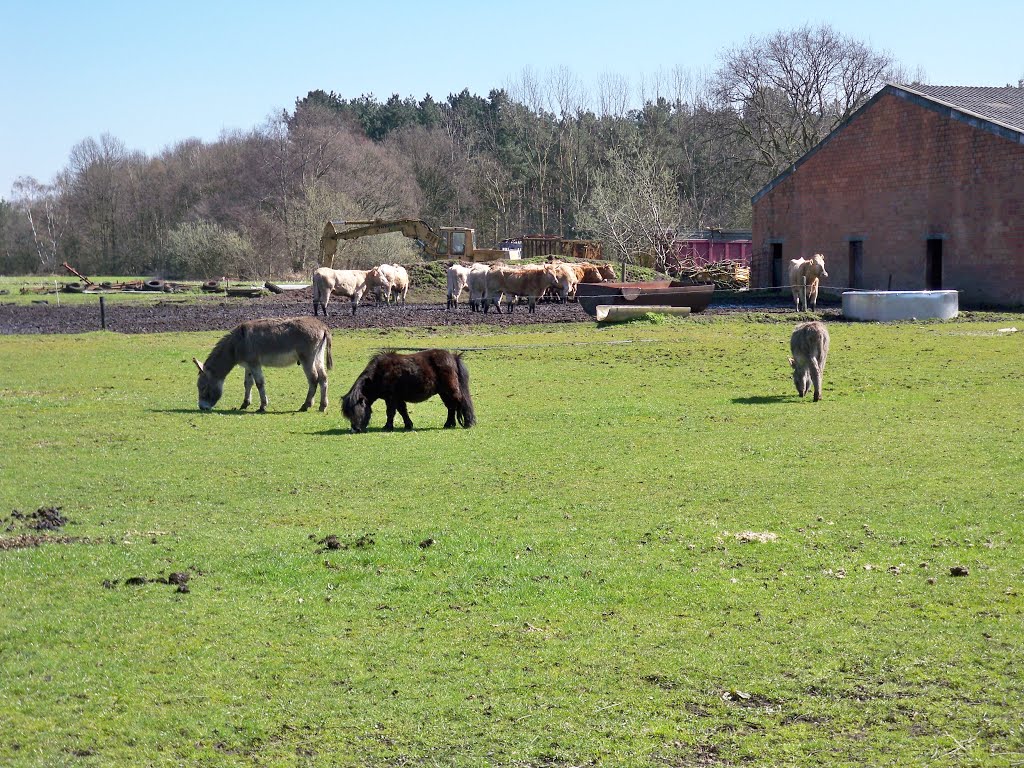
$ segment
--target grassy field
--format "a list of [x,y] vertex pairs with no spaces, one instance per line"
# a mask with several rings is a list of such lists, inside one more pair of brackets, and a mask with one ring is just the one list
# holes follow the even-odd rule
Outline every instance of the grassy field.
[[[198,413],[192,356],[203,358],[219,334],[0,337],[0,575],[0,764],[7,766],[436,766],[1024,765],[1024,625],[1022,335],[998,330],[1022,319],[938,324],[834,324],[823,402],[797,399],[786,362],[791,325],[751,316],[635,323],[603,329],[582,325],[457,333],[335,333],[330,411],[297,413],[306,385],[299,370],[269,370],[270,414],[232,412],[242,394],[242,373],[232,372],[220,410]],[[444,410],[437,400],[410,407],[417,431],[382,433],[383,413],[375,413],[368,435],[348,434],[339,400],[373,351],[384,345],[465,347],[479,423],[473,430],[441,430]],[[69,524],[41,534],[18,515],[58,506]],[[38,547],[10,548],[15,536],[51,536]]]

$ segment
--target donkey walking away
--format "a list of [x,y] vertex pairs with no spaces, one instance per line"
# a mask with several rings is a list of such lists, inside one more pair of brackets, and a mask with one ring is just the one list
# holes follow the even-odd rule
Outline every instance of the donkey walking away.
[[473,427],[476,420],[469,388],[469,374],[460,354],[440,349],[433,349],[406,355],[390,351],[384,351],[374,356],[343,399],[342,410],[354,433],[366,432],[372,413],[372,404],[382,398],[385,402],[388,413],[384,431],[393,431],[395,413],[401,414],[406,430],[413,430],[413,424],[407,409],[407,402],[421,402],[435,395],[439,396],[449,411],[444,428],[454,428],[457,422],[465,428]]
[[240,409],[246,409],[251,403],[251,392],[254,382],[260,395],[260,413],[265,413],[268,403],[262,366],[283,367],[295,364],[302,365],[309,384],[308,394],[300,410],[305,411],[311,407],[316,387],[320,386],[320,412],[328,408],[328,371],[333,367],[331,331],[325,323],[315,318],[298,317],[281,319],[262,319],[243,323],[219,340],[203,364],[192,358],[198,369],[198,408],[203,411],[210,411],[222,397],[225,378],[237,364],[245,370],[245,394]]
[[793,380],[800,398],[804,396],[813,384],[815,402],[821,400],[822,381],[830,343],[829,333],[825,325],[818,321],[799,324],[791,335],[790,345],[792,357],[788,358],[793,371]]

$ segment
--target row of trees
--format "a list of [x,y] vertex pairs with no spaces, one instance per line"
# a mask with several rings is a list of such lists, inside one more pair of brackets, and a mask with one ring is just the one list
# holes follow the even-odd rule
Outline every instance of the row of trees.
[[[483,242],[536,233],[602,238],[608,251],[622,257],[656,253],[667,230],[750,226],[750,196],[856,110],[886,80],[902,78],[891,59],[825,26],[780,32],[721,53],[719,69],[704,78],[677,71],[646,79],[637,86],[607,75],[590,92],[569,69],[554,70],[542,77],[527,69],[514,82],[483,97],[463,91],[440,102],[430,98],[346,99],[332,92],[314,91],[252,131],[226,134],[213,143],[185,140],[152,157],[130,150],[110,135],[84,140],[73,149],[67,167],[50,184],[19,178],[10,201],[0,201],[0,272],[50,271],[65,260],[92,274],[136,274],[204,278],[225,273],[249,277],[306,273],[316,266],[319,234],[325,220],[418,217],[435,226],[452,224],[476,227]],[[403,258],[411,244],[385,237],[345,244],[338,256],[341,264]]]

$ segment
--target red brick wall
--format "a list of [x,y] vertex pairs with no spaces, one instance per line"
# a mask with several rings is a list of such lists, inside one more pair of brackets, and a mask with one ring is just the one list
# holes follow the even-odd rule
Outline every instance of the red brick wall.
[[752,286],[766,287],[771,284],[770,242],[781,242],[784,266],[791,259],[823,252],[829,277],[823,283],[837,292],[849,288],[849,240],[863,240],[862,288],[905,290],[925,290],[926,241],[930,237],[942,238],[942,288],[960,290],[962,304],[1024,305],[1024,145],[890,94],[885,93],[754,204]]

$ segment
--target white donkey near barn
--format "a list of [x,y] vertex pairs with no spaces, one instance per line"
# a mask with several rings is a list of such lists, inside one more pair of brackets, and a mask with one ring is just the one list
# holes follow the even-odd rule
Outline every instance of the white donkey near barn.
[[282,367],[297,364],[302,366],[309,384],[306,400],[299,410],[306,411],[311,407],[316,388],[320,386],[320,411],[326,411],[328,404],[328,372],[333,366],[331,347],[332,343],[331,331],[326,324],[316,318],[299,317],[293,318],[256,320],[243,323],[219,340],[203,364],[192,358],[199,371],[197,383],[199,410],[210,411],[222,397],[225,378],[237,364],[245,370],[244,399],[240,407],[245,410],[251,403],[251,389],[255,383],[260,397],[260,413],[266,412],[268,402],[263,371],[263,366]]

